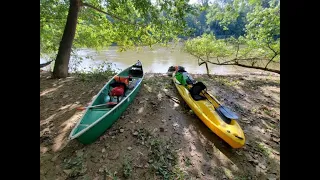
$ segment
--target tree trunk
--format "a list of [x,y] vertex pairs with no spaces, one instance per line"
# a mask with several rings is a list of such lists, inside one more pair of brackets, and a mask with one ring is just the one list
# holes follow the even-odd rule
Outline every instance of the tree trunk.
[[210,76],[209,70],[207,62],[205,62],[207,73],[207,74],[210,78]]
[[57,56],[55,62],[53,73],[53,78],[63,78],[67,77],[68,73],[68,68],[71,51],[72,46],[75,35],[77,23],[79,8],[80,10],[80,5],[81,1],[79,0],[70,0],[69,12],[68,13],[67,20],[62,38],[60,42],[60,44]]

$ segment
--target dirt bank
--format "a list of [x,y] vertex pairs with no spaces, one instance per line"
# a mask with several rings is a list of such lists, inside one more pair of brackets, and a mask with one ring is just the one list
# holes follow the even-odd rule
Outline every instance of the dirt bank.
[[[208,129],[186,106],[168,76],[160,74],[146,74],[142,87],[136,98],[123,115],[101,138],[91,145],[84,146],[75,141],[67,142],[66,138],[83,112],[75,108],[82,106],[86,106],[107,81],[84,81],[75,77],[59,80],[48,79],[49,74],[41,71],[40,76],[40,179],[92,179],[96,180],[109,179],[163,179],[163,177],[182,179],[280,179],[280,76],[256,75],[213,76],[210,80],[206,75],[192,75],[196,80],[203,81],[207,86],[209,91],[223,103],[238,113],[242,119],[238,121],[245,132],[247,143],[243,149],[234,150]],[[164,94],[168,94],[179,99],[180,103],[175,102]]]

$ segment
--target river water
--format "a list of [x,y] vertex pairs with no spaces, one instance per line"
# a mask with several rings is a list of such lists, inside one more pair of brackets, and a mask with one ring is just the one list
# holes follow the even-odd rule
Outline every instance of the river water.
[[[146,47],[139,51],[134,50],[130,50],[122,52],[119,52],[117,46],[112,46],[107,49],[96,51],[92,49],[82,49],[77,52],[78,56],[82,57],[83,61],[78,65],[78,70],[87,70],[91,67],[96,67],[104,61],[113,63],[115,67],[120,69],[124,69],[136,62],[138,60],[142,61],[143,67],[145,72],[162,73],[166,73],[169,67],[177,65],[184,66],[186,70],[191,73],[206,73],[205,65],[199,66],[196,58],[183,51],[179,46],[175,47],[157,47],[153,49]],[[252,69],[244,68],[236,66],[220,66],[209,64],[209,69],[211,74],[218,74],[222,75],[225,74],[252,73],[261,72],[263,71]],[[42,69],[47,70],[52,69],[53,63],[52,64]],[[275,67],[279,70],[279,63],[268,67]],[[40,58],[40,63],[43,63],[47,61],[46,59]],[[74,60],[71,60],[70,64],[74,64]]]

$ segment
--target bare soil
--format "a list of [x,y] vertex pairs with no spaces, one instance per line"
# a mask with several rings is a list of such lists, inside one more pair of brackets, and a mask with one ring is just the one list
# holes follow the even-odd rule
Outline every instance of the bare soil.
[[[81,116],[83,111],[77,110],[77,107],[85,106],[89,103],[108,80],[103,81],[99,80],[83,81],[75,76],[58,80],[48,78],[51,76],[46,72],[40,72],[40,180],[83,179],[97,180],[112,179],[164,179],[167,172],[173,173],[176,179],[280,179],[280,77],[276,75],[249,74],[243,75],[214,76],[210,78],[205,75],[193,74],[193,78],[206,84],[208,89],[217,99],[237,113],[240,117],[239,123],[246,135],[246,145],[240,149],[233,149],[205,126],[192,112],[185,104],[175,88],[170,77],[163,74],[146,74],[142,87],[136,98],[124,113],[121,118],[94,143],[86,146],[81,144],[75,140],[67,141],[70,132]],[[159,168],[156,163],[167,163],[170,167]],[[174,101],[171,97],[177,97]],[[172,175],[167,179],[173,179]]]

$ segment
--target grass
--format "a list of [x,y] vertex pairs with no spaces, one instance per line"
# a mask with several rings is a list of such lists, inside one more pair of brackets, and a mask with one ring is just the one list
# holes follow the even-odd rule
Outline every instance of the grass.
[[66,172],[70,172],[66,175],[71,178],[76,178],[76,177],[84,175],[85,171],[86,173],[86,168],[84,163],[83,165],[83,157],[81,156],[77,157],[73,157],[69,159],[65,159],[63,162],[63,168],[64,168]]
[[[177,165],[177,154],[172,148],[172,142],[167,140],[161,139],[151,134],[148,130],[142,128],[138,130],[138,134],[139,135],[135,136],[140,142],[144,142],[144,146],[145,145],[148,147],[149,151],[148,155],[148,159],[150,171],[161,177],[165,180],[174,179],[183,180],[181,179],[186,179],[186,173],[180,169]],[[128,169],[126,171],[130,172],[130,168],[127,164],[124,169]]]
[[276,127],[276,125],[271,123],[269,123],[269,127],[270,125],[274,130]]
[[126,179],[130,177],[133,169],[132,166],[132,159],[128,158],[130,157],[125,156],[125,157],[123,165],[123,175]]
[[160,139],[154,138],[149,142],[149,143],[151,150],[149,154],[149,159],[153,160],[152,161],[151,166],[156,173],[156,174],[161,176],[165,179],[170,179],[170,178],[173,174],[172,169],[173,171],[173,167],[177,164],[177,158],[175,153],[170,148],[170,143]]
[[106,177],[106,180],[112,180],[110,179],[114,180],[118,180],[118,177],[116,176],[117,172],[111,173],[110,171],[106,171],[105,173]]
[[185,163],[186,167],[189,167],[191,164],[190,158],[188,157],[187,157],[183,160],[185,160]]
[[89,68],[90,70],[86,72],[84,71],[75,71],[75,73],[76,77],[80,79],[82,81],[105,81],[109,79],[111,77],[115,75],[122,70],[118,69],[116,69],[112,68],[113,63],[104,62],[99,65],[99,66],[95,68],[91,67]]
[[227,78],[219,76],[215,76],[211,78],[213,80],[227,86],[232,87],[233,87],[240,84],[240,81],[238,80],[228,80]]
[[270,154],[270,150],[267,148],[261,143],[259,143],[257,147],[258,147],[261,152],[266,156],[268,157]]
[[147,144],[144,142],[151,138],[151,133],[147,130],[143,128],[142,128],[138,130],[138,134],[137,137],[141,144]]

